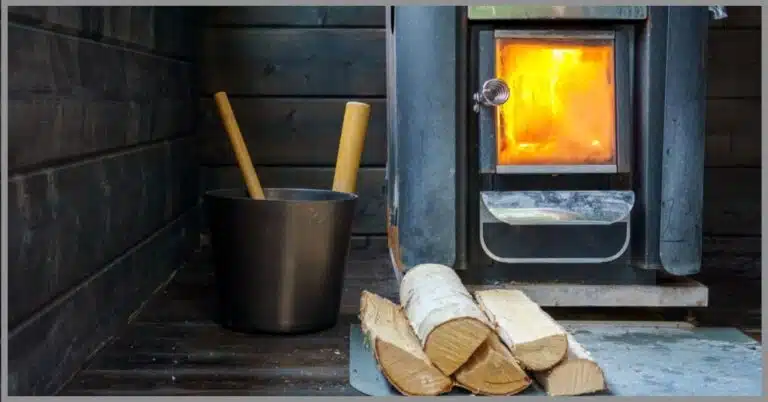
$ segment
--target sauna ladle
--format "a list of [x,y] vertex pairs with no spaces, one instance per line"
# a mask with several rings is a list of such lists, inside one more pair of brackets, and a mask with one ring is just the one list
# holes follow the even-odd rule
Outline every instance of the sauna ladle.
[[362,102],[346,102],[345,111],[342,126],[332,188],[333,191],[351,193],[355,193],[358,172],[370,115],[370,105]]
[[264,193],[247,148],[232,108],[225,92],[218,92],[214,96],[222,122],[230,140],[234,152],[241,172],[243,175],[249,196],[253,199],[260,200],[266,199]]

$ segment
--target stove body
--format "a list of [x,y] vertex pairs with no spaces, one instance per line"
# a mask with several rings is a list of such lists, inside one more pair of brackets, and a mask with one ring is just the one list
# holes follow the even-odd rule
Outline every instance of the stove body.
[[467,283],[485,285],[511,282],[654,286],[661,276],[684,276],[697,273],[701,265],[706,37],[710,15],[707,7],[547,7],[543,6],[433,7],[387,7],[388,114],[389,118],[387,235],[394,268],[398,276],[419,263],[440,263],[454,267]]

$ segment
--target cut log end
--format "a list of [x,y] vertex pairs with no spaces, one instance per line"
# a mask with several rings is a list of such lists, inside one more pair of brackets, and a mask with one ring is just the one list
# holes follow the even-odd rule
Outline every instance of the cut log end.
[[446,375],[450,376],[462,365],[467,362],[475,351],[487,338],[492,331],[489,321],[462,283],[459,277],[452,268],[439,264],[421,264],[410,269],[404,276],[400,286],[400,300],[406,315],[431,362]]
[[446,375],[451,375],[459,369],[491,334],[492,330],[488,325],[476,319],[467,317],[460,317],[439,325],[428,335],[424,350],[432,363]]
[[531,384],[531,380],[521,367],[516,363],[515,359],[507,348],[502,343],[496,334],[491,334],[488,338],[475,352],[470,359],[456,372],[454,376],[458,386],[478,395],[512,395],[522,392]]
[[547,372],[537,375],[537,379],[549,396],[572,396],[590,394],[606,390],[605,379],[601,368],[593,361],[585,359],[574,359],[563,362]]
[[361,328],[366,335],[373,349],[373,353],[380,367],[382,373],[395,388],[404,395],[415,396],[434,396],[450,391],[453,385],[452,379],[443,374],[432,364],[422,349],[419,341],[399,306],[384,298],[363,290],[360,305]]
[[540,371],[548,369],[554,366],[563,359],[566,354],[567,348],[567,336],[564,334],[556,334],[548,336],[529,342],[516,345],[514,353],[515,356],[526,369],[533,371]]
[[550,370],[535,373],[536,379],[550,396],[572,396],[590,394],[606,390],[607,387],[603,371],[584,348],[569,334],[567,338],[568,352],[566,358]]
[[449,377],[445,376],[436,368],[415,357],[396,345],[380,340],[375,343],[375,355],[382,372],[392,386],[404,395],[413,396],[433,396],[442,394],[450,391],[453,384]]
[[494,324],[501,339],[510,349],[515,358],[527,369],[533,371],[541,371],[550,369],[565,358],[568,348],[567,332],[534,302],[519,290],[498,289],[475,292],[475,297],[481,308]]

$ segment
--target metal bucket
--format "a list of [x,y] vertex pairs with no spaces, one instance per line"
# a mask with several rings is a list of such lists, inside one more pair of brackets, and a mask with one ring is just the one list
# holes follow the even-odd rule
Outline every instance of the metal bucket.
[[329,328],[336,324],[342,295],[345,266],[348,254],[354,213],[357,198],[355,194],[313,189],[265,188],[266,200],[252,200],[243,189],[220,189],[207,192],[204,199],[211,237],[218,303],[218,319],[222,326],[241,332],[297,333],[317,331]]

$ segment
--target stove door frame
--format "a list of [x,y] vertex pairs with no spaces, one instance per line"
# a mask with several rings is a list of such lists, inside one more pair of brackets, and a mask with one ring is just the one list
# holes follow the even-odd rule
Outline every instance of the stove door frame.
[[485,29],[478,32],[476,90],[480,89],[486,80],[496,78],[495,63],[496,59],[495,48],[495,39],[501,37],[514,37],[545,38],[565,37],[577,39],[603,39],[612,38],[614,43],[614,63],[616,111],[616,163],[609,165],[497,165],[496,145],[497,137],[495,119],[496,111],[494,107],[481,107],[478,113],[479,155],[479,173],[504,174],[583,174],[587,173],[604,174],[630,173],[632,164],[632,134],[634,130],[634,94],[635,58],[635,26],[626,24],[612,26],[608,29],[582,29],[578,30],[542,28],[508,29]]

